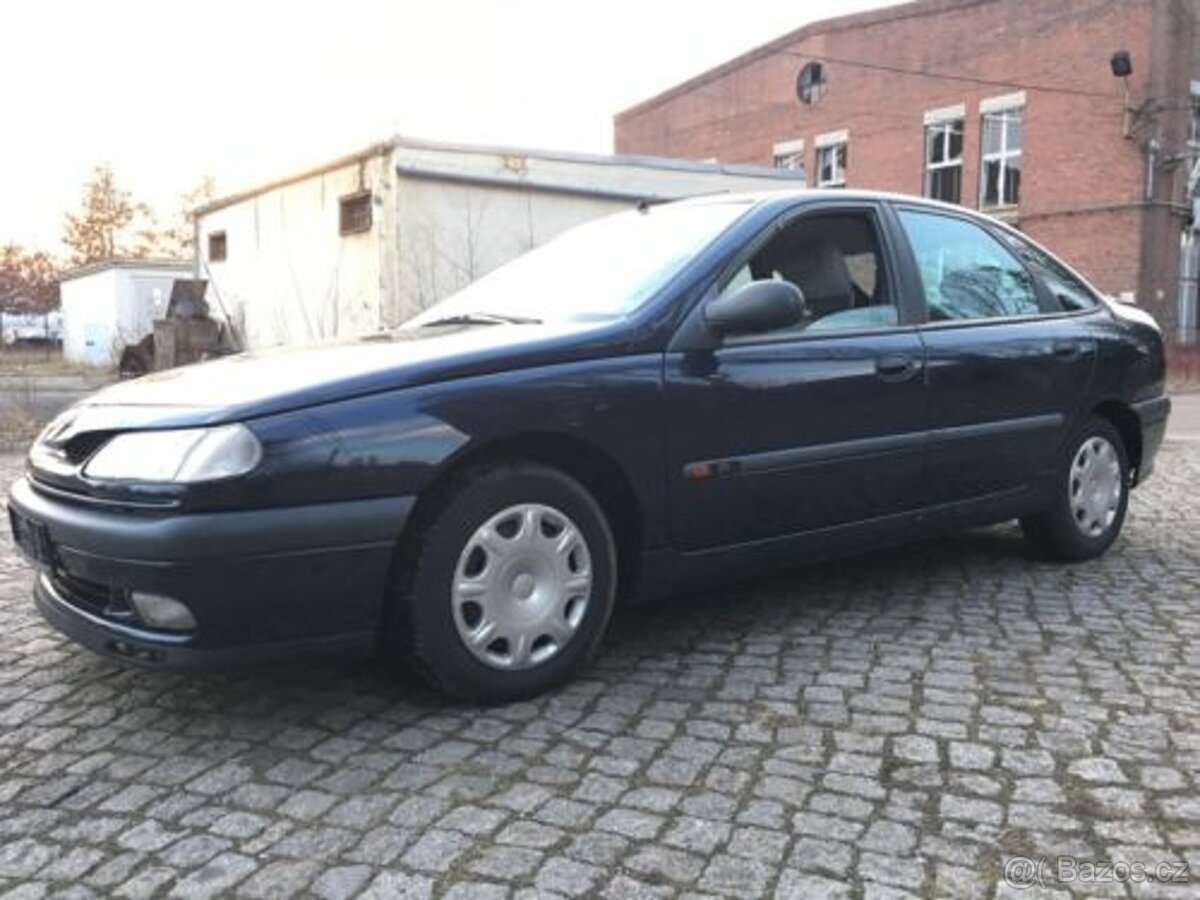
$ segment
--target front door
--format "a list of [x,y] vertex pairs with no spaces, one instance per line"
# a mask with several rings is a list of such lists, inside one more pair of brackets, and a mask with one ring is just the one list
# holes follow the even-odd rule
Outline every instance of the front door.
[[673,530],[680,550],[695,552],[833,528],[913,510],[919,501],[924,405],[922,344],[897,303],[895,266],[882,239],[879,210],[861,204],[807,212],[785,226],[733,269],[718,292],[733,292],[748,281],[771,278],[792,281],[804,295],[806,314],[800,323],[785,330],[691,346],[673,346],[665,358],[668,460],[667,469]]

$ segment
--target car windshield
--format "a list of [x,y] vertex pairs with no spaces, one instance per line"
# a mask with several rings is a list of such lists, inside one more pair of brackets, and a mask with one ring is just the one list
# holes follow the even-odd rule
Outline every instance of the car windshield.
[[734,222],[750,205],[742,201],[713,202],[652,206],[605,217],[578,226],[492,272],[431,307],[404,325],[408,328],[460,322],[468,323],[607,320],[624,316],[641,306],[683,268],[692,257]]

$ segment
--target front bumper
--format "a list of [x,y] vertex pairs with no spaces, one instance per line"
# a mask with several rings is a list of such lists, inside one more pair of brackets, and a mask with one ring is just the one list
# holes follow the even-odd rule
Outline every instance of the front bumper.
[[[142,665],[170,668],[218,668],[314,653],[364,651],[374,646],[395,545],[415,500],[411,497],[368,499],[310,506],[194,514],[177,512],[144,514],[48,496],[24,477],[13,484],[8,503],[22,519],[40,526],[48,538],[49,556],[41,563],[34,587],[34,600],[45,618],[66,635],[90,649]],[[131,590],[167,595],[186,604],[198,623],[192,632],[178,633],[147,627],[122,599]]]

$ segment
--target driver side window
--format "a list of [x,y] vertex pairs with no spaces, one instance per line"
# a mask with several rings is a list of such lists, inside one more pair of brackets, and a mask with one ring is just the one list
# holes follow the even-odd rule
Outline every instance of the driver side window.
[[867,213],[838,213],[806,215],[786,226],[737,271],[722,290],[722,296],[731,294],[752,281],[781,280],[794,284],[803,293],[804,312],[800,322],[783,333],[815,333],[864,330],[897,326],[899,320],[896,307],[887,280],[873,218]]

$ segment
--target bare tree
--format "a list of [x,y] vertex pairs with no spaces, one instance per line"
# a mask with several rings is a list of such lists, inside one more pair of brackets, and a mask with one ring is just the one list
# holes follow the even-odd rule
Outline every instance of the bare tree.
[[191,190],[179,196],[179,205],[170,222],[156,234],[155,243],[159,255],[182,259],[191,258],[194,254],[194,211],[215,199],[218,194],[217,180],[212,176],[205,174]]
[[467,284],[472,283],[481,273],[483,223],[487,210],[487,197],[477,198],[476,192],[468,188],[465,192],[463,207],[463,223],[461,233],[462,254],[459,269]]
[[40,251],[26,251],[18,245],[10,243],[0,247],[0,311],[19,313],[42,313],[55,308],[59,305],[58,266],[50,256]]
[[65,218],[62,242],[72,250],[71,263],[78,265],[124,256],[143,258],[152,254],[156,246],[156,232],[153,214],[146,204],[135,201],[131,193],[118,185],[112,165],[105,163],[96,167],[91,177],[83,186],[80,208],[76,213],[68,213]]
[[[408,273],[407,298],[413,310],[424,309],[486,274],[489,244],[486,222],[489,210],[489,195],[468,188],[459,196],[457,222],[452,214],[442,218],[429,213],[420,221],[407,226],[402,252],[405,268]],[[527,241],[532,248],[536,240],[531,211],[527,210]]]
[[409,236],[403,245],[407,258],[407,266],[411,274],[410,298],[415,309],[423,309],[431,305],[442,296],[439,290],[438,265],[439,255],[439,231],[430,221],[426,220],[418,224],[413,224],[408,231]]

